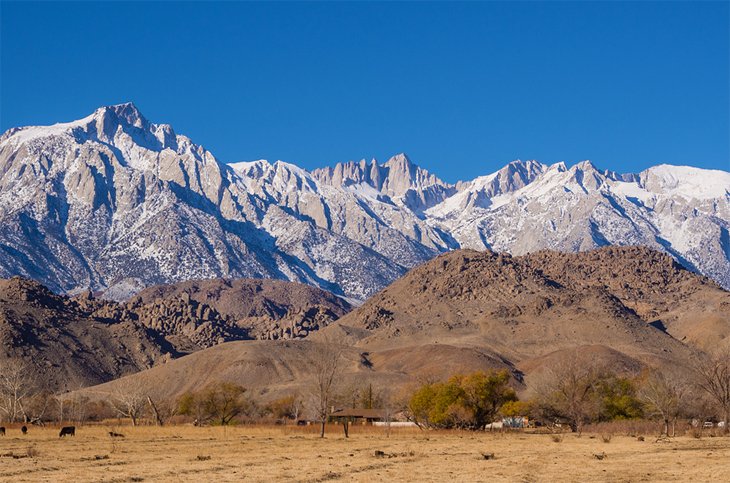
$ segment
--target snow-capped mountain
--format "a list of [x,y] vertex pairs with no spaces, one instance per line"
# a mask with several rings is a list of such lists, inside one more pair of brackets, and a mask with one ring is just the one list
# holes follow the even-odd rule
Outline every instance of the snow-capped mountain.
[[[571,252],[587,250],[607,245],[644,245],[670,253],[687,267],[711,277],[727,288],[730,284],[730,172],[663,165],[650,168],[637,175],[622,175],[597,169],[586,160],[568,169],[563,163],[547,166],[530,163],[512,163],[494,175],[485,178],[489,187],[495,186],[495,181],[515,171],[534,173],[532,177],[525,175],[510,189],[493,191],[491,195],[484,191],[484,182],[472,182],[457,194],[425,212],[430,224],[450,233],[462,247],[500,251],[522,254],[542,249],[554,249]],[[479,203],[468,203],[473,199],[480,199]]]
[[641,244],[665,250],[689,267],[730,286],[730,172],[660,165],[633,176],[598,170],[587,161],[572,167],[516,161],[495,173],[451,186],[399,154],[381,165],[376,160],[343,163],[309,172],[289,163],[260,161],[225,164],[168,125],[148,122],[132,103],[101,108],[80,121],[44,127],[12,128],[0,137],[0,278],[18,274],[31,277],[58,291],[107,290],[119,297],[150,284],[213,277],[270,277],[310,283],[354,299],[364,299],[413,267],[441,252],[460,247],[504,250],[519,254],[544,248],[578,251],[610,244]]

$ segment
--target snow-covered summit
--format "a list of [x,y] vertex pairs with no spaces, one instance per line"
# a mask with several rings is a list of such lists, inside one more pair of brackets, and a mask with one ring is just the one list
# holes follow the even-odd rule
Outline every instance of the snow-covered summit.
[[730,172],[726,171],[701,169],[687,166],[676,166],[664,164],[649,168],[639,174],[639,185],[648,191],[659,194],[680,196],[690,199],[710,199],[730,196]]

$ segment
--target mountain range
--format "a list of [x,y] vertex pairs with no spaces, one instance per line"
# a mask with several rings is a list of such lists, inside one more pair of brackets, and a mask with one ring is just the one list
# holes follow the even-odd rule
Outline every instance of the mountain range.
[[688,269],[703,274],[730,289],[730,172],[666,165],[655,166],[635,175],[600,170],[588,161],[569,167],[562,163],[547,165],[534,161],[513,161],[497,172],[468,181],[450,184],[414,164],[404,153],[381,164],[376,161],[347,162],[309,171],[285,162],[254,161],[226,164],[185,136],[176,134],[171,126],[149,122],[132,103],[103,107],[81,120],[49,126],[12,128],[0,136],[0,277],[22,276],[36,280],[58,293],[102,292],[105,298],[124,301],[147,286],[206,278],[275,278],[314,285],[356,302],[365,300],[414,267],[442,253],[461,248],[525,254],[545,249],[579,252],[612,245],[642,245],[668,253]]

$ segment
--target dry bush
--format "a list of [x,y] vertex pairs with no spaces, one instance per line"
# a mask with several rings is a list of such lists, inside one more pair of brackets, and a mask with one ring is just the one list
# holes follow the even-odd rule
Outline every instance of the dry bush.
[[551,434],[550,436],[552,441],[556,443],[559,443],[563,441],[563,435],[561,434]]
[[612,438],[612,434],[610,433],[603,433],[602,435],[601,433],[601,438],[604,443],[610,443]]
[[26,456],[30,458],[34,458],[38,456],[39,456],[40,452],[38,450],[35,446],[36,445],[31,445],[27,447],[26,452]]

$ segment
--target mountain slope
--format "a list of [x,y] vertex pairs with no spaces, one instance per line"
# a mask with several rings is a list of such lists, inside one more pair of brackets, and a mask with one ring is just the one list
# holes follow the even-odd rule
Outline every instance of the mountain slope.
[[80,301],[55,295],[38,283],[18,278],[0,281],[0,336],[2,351],[0,358],[19,360],[29,365],[41,388],[53,390],[68,390],[102,382],[151,367],[155,361],[161,361],[170,348],[151,331],[127,316],[122,320],[112,320],[122,312],[104,311],[96,314],[80,305]]

